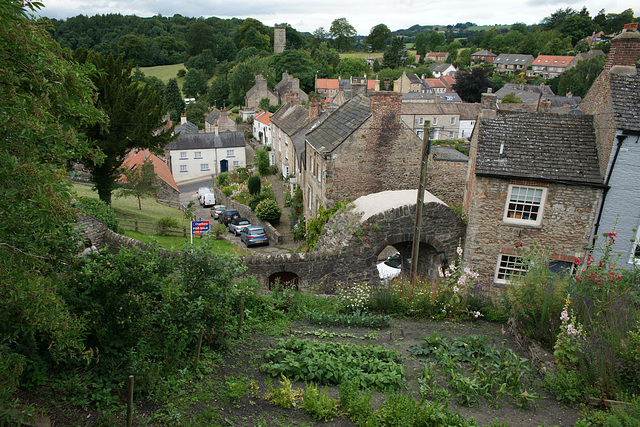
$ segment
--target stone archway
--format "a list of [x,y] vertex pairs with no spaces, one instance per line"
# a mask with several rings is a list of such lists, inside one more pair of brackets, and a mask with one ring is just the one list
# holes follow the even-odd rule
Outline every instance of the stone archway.
[[271,274],[267,279],[268,285],[268,290],[273,290],[277,283],[281,288],[299,290],[299,284],[300,280],[299,276],[295,273],[286,271],[282,271]]

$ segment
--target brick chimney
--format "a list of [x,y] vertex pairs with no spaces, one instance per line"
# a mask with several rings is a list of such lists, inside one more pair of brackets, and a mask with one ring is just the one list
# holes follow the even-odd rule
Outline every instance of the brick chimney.
[[321,112],[321,99],[319,98],[311,98],[309,102],[309,120],[313,120],[319,116]]
[[185,124],[187,122],[186,113],[181,113],[181,119],[180,117],[181,123],[181,124]]
[[497,94],[493,93],[491,88],[487,88],[487,93],[481,93],[481,107],[480,118],[495,118],[497,110]]
[[296,104],[300,104],[300,98],[298,93],[290,90],[288,90],[285,95],[285,103]]
[[395,126],[399,126],[401,114],[401,96],[400,92],[386,91],[380,92],[372,92],[370,95],[370,109],[372,116],[372,126],[382,128],[386,126],[394,127]]
[[605,70],[609,70],[614,66],[618,65],[635,67],[640,53],[640,34],[638,31],[638,23],[631,23],[629,24],[625,24],[622,32],[611,41],[611,47],[605,66]]
[[352,98],[360,94],[365,94],[366,96],[367,90],[367,86],[368,82],[366,77],[355,77],[351,76],[351,96]]

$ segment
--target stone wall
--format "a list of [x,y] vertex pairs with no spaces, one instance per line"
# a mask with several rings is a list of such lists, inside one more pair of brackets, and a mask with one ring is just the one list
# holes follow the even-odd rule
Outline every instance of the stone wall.
[[444,159],[433,158],[433,154],[429,156],[427,177],[426,190],[447,203],[451,203],[460,207],[463,201],[468,165],[468,160]]
[[232,209],[237,209],[241,216],[242,217],[249,219],[252,225],[262,225],[269,236],[271,242],[278,244],[284,243],[284,238],[270,222],[258,219],[253,211],[247,206],[237,202],[224,195],[218,187],[212,187],[212,190],[216,198],[216,204],[220,204]]
[[[496,265],[500,254],[516,254],[516,246],[522,246],[522,251],[536,244],[550,249],[553,259],[570,262],[577,258],[582,259],[590,243],[591,226],[593,222],[602,190],[598,188],[549,183],[503,179],[475,176],[475,183],[470,199],[469,219],[464,250],[464,261],[480,274],[480,281],[493,283]],[[529,226],[504,223],[503,218],[509,184],[528,185],[548,188],[542,219],[540,226]]]
[[105,235],[108,231],[107,224],[92,216],[89,215],[85,215],[77,219],[77,226],[83,238],[90,239],[92,243],[97,249],[101,249],[108,245],[105,239]]

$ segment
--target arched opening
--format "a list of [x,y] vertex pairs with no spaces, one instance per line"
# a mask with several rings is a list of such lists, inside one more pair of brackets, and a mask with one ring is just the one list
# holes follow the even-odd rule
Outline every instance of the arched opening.
[[[404,242],[397,242],[385,247],[379,254],[376,263],[379,276],[382,281],[388,280],[389,276],[393,277],[405,275],[409,275],[411,270],[412,256],[412,242],[406,241]],[[438,267],[445,267],[449,261],[444,250],[438,250],[431,244],[424,242],[420,242],[418,264],[417,272],[419,277],[437,277],[438,273]]]
[[268,286],[269,290],[273,290],[277,286],[281,289],[285,288],[288,289],[293,289],[297,291],[299,290],[299,276],[292,272],[281,271],[283,272],[272,273],[268,278]]

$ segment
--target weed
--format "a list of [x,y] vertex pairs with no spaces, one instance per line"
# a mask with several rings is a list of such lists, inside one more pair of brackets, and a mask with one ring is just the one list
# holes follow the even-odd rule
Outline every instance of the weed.
[[314,417],[314,419],[328,421],[334,419],[338,414],[338,409],[337,411],[338,402],[334,399],[328,396],[326,388],[322,391],[318,389],[318,386],[314,383],[308,383],[305,391],[302,397],[302,407]]

